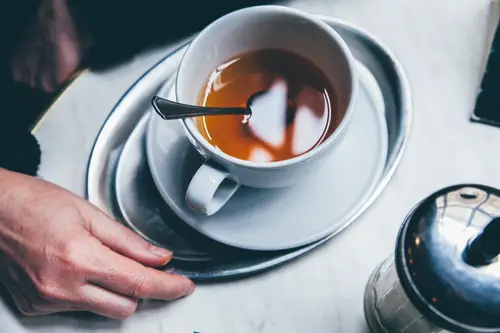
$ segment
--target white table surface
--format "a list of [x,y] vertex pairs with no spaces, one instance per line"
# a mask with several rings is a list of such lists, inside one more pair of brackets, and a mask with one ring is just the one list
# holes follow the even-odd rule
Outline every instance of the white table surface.
[[[477,182],[500,188],[500,129],[468,122],[481,77],[493,23],[499,17],[490,0],[295,0],[287,3],[299,9],[349,20],[373,32],[391,47],[407,71],[413,91],[414,115],[411,138],[399,168],[386,190],[369,211],[350,228],[321,248],[289,264],[253,277],[233,282],[199,286],[192,296],[172,303],[146,302],[135,316],[123,322],[57,315],[37,318],[17,317],[0,300],[0,333],[38,332],[104,332],[243,333],[342,332],[351,333],[368,332],[362,309],[364,287],[370,273],[392,250],[398,228],[405,215],[418,200],[441,187],[462,182]],[[160,48],[143,54],[117,68],[101,73],[85,72],[67,89],[51,108],[36,132],[43,151],[41,170],[42,176],[83,196],[87,158],[96,134],[106,116],[118,99],[142,72],[162,56],[167,48]]]

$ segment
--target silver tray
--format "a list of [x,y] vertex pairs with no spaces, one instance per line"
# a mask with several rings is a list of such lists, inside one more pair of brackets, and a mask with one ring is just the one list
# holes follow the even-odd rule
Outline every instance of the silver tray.
[[[383,175],[376,189],[371,196],[349,221],[334,233],[319,241],[304,247],[287,251],[273,252],[246,251],[228,247],[209,240],[187,227],[170,211],[157,192],[148,170],[143,145],[144,128],[149,116],[151,98],[168,78],[174,74],[189,40],[172,53],[167,55],[140,78],[119,101],[100,130],[89,160],[87,179],[87,199],[91,202],[127,225],[148,240],[156,244],[173,249],[175,257],[164,269],[201,281],[217,280],[245,276],[277,266],[302,255],[323,244],[351,224],[371,206],[384,189],[395,171],[406,145],[411,123],[411,100],[409,83],[402,66],[387,46],[368,32],[343,21],[327,17],[319,17],[336,29],[348,44],[355,57],[369,69],[377,80],[384,98],[389,139],[389,152]],[[120,166],[118,174],[115,169],[120,160]],[[126,195],[116,195],[115,188],[121,193]]]

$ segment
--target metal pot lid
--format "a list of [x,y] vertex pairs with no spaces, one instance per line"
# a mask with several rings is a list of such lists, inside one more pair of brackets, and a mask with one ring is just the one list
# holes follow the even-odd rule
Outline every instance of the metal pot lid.
[[418,204],[407,217],[399,233],[396,250],[396,264],[399,277],[405,290],[413,304],[425,315],[436,324],[446,329],[456,332],[500,332],[500,255],[500,190],[480,185],[457,185],[442,190],[433,194]]

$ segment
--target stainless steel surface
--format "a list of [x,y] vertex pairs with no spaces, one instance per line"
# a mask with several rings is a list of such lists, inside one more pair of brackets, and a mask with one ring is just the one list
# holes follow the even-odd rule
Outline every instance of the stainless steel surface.
[[416,332],[421,333],[442,333],[449,332],[431,322],[420,312],[415,307],[407,297],[405,292],[399,281],[394,263],[394,256],[390,256],[387,260],[382,263],[373,273],[370,277],[365,292],[364,310],[367,323],[372,333],[390,333],[395,332],[399,333],[403,332],[408,333]]
[[456,185],[436,192],[418,204],[405,220],[398,236],[394,259],[390,258],[376,270],[367,286],[365,300],[365,308],[367,320],[374,329],[389,332],[439,332],[449,330],[455,332],[500,332],[500,262],[498,258],[500,247],[498,240],[500,236],[500,190],[480,185]]
[[[309,246],[290,252],[249,254],[245,252],[230,258],[202,263],[177,260],[171,264],[170,269],[198,280],[210,280],[247,275],[273,267],[297,257],[317,247],[333,237],[359,217],[379,196],[391,178],[399,162],[409,134],[411,119],[411,106],[410,89],[404,70],[392,53],[384,44],[367,32],[339,20],[322,17],[338,31],[349,45],[355,57],[369,69],[377,80],[383,92],[388,124],[389,144],[390,149],[386,166],[382,180],[373,194],[356,214],[337,232]],[[149,103],[159,86],[173,73],[180,60],[183,48],[162,60],[134,85],[116,106],[101,130],[90,158],[88,170],[87,196],[90,201],[99,207],[118,216],[111,187],[114,176],[115,162],[112,157],[118,154],[130,134],[141,117],[150,109]],[[149,239],[154,239],[154,236],[148,236],[150,229],[140,231]],[[137,231],[137,226],[133,221],[129,221]]]
[[93,147],[88,161],[86,185],[86,197],[95,205],[109,214],[114,215],[117,211],[111,185],[113,181],[117,161],[124,144],[143,115],[145,110],[150,107],[151,98],[156,92],[164,77],[171,75],[176,69],[186,45],[187,41],[179,43],[178,47],[168,54],[151,69],[140,77],[118,102],[102,126]]
[[[162,209],[165,205],[151,178],[144,152],[144,135],[150,115],[148,112],[141,119],[129,137],[122,151],[117,164],[115,180],[116,202],[119,209],[115,212],[116,216],[121,217],[127,224],[131,228],[143,237],[156,245],[168,248],[174,253],[174,259],[202,261],[209,260],[213,257],[203,250],[201,244],[196,247],[196,242],[189,242],[184,238],[180,237],[173,225],[180,225],[174,222],[178,219],[169,209]],[[179,226],[177,230],[183,227]]]

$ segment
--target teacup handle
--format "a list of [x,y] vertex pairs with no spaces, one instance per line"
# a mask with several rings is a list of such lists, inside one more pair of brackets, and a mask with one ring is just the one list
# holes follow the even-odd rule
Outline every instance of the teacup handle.
[[189,184],[186,194],[186,202],[189,207],[206,215],[209,216],[217,212],[224,206],[237,190],[239,188],[240,184],[229,178],[229,173],[218,169],[206,163],[199,168]]

